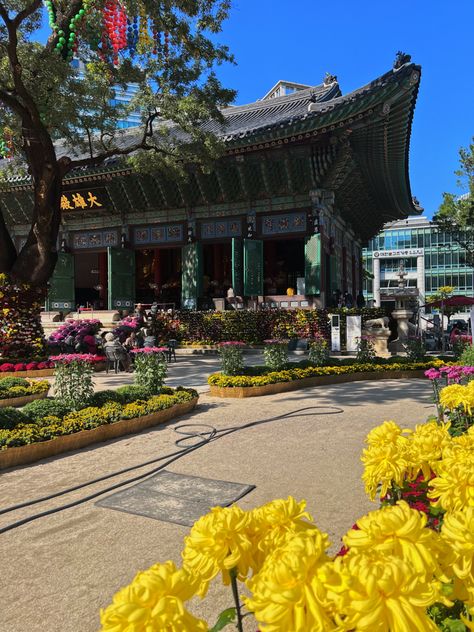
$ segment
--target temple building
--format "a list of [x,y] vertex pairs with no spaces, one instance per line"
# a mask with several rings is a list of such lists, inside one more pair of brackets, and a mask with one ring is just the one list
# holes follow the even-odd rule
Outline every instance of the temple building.
[[[134,303],[156,301],[165,308],[225,308],[229,287],[240,300],[232,301],[234,307],[259,303],[272,307],[324,307],[332,304],[342,292],[356,296],[362,289],[362,245],[379,232],[384,224],[421,212],[412,198],[408,173],[408,158],[411,127],[420,78],[420,67],[399,54],[392,70],[363,87],[343,96],[336,77],[328,74],[322,84],[313,87],[280,81],[260,101],[224,109],[225,125],[211,124],[225,144],[225,151],[210,174],[189,166],[187,181],[138,173],[113,161],[100,167],[72,173],[65,178],[62,200],[63,217],[58,247],[60,256],[49,288],[48,310],[67,310],[86,304],[98,309],[130,309]],[[21,177],[0,183],[0,203],[19,248],[26,238],[32,206],[32,189],[28,179]],[[137,130],[125,130],[124,141]]]

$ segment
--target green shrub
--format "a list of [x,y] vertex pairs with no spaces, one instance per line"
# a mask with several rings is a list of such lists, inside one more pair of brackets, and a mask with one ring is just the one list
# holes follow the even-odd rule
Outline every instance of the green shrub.
[[464,349],[459,359],[459,364],[463,365],[464,366],[474,366],[474,345],[469,345],[464,348]]
[[102,390],[104,391],[99,391],[94,394],[91,399],[89,405],[96,407],[100,407],[110,402],[123,403],[124,400],[122,395],[118,392],[114,390]]
[[149,396],[148,390],[146,388],[136,385],[126,385],[128,386],[123,386],[116,389],[116,392],[121,398],[122,403],[126,404],[131,403],[138,399],[147,399]]
[[0,378],[0,388],[1,390],[5,389],[6,390],[12,387],[17,386],[23,386],[27,387],[31,384],[24,378],[14,377],[7,377],[5,378]]
[[62,419],[65,415],[71,412],[72,408],[64,402],[58,399],[51,398],[42,399],[33,401],[27,404],[23,407],[23,411],[28,417],[36,422],[46,416],[54,416]]
[[30,420],[26,414],[19,410],[15,408],[11,407],[7,407],[3,408],[0,408],[0,429],[11,430],[16,426],[21,423],[28,423]]

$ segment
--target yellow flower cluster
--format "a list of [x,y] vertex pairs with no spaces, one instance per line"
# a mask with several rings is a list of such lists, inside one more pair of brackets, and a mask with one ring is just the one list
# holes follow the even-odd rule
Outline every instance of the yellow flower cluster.
[[445,408],[452,410],[461,409],[466,413],[473,416],[474,410],[474,380],[471,380],[467,385],[453,384],[442,389],[440,395],[440,404]]
[[[439,629],[427,613],[427,608],[436,603],[452,606],[444,595],[449,588],[454,598],[462,600],[466,605],[465,616],[474,609],[474,507],[449,514],[440,533],[427,527],[427,515],[412,508],[404,501],[372,512],[360,519],[344,538],[345,554],[332,559],[328,555],[328,537],[315,526],[305,508],[305,502],[291,498],[276,500],[247,512],[236,506],[225,508],[216,507],[197,521],[185,539],[182,569],[178,570],[171,561],[156,565],[147,571],[138,574],[131,584],[117,593],[112,602],[101,614],[102,630],[106,632],[152,632],[156,630],[208,630],[206,623],[194,617],[184,605],[194,594],[205,595],[211,580],[221,573],[225,584],[235,577],[245,583],[249,596],[243,600],[248,611],[253,614],[261,632],[342,632],[354,630],[365,632],[433,632]],[[402,436],[394,424],[388,424],[383,431],[396,439]],[[381,433],[377,429],[371,439]]]

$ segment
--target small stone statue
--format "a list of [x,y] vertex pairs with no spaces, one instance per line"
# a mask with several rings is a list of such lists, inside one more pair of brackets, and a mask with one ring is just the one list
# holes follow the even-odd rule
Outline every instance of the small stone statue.
[[396,52],[396,58],[392,67],[396,70],[400,68],[405,64],[410,62],[411,60],[411,55],[408,54],[401,51]]
[[398,287],[402,289],[406,287],[407,286],[407,282],[405,278],[407,276],[407,272],[405,270],[403,258],[400,262],[399,268],[396,276],[400,277],[399,278]]
[[327,72],[326,71],[325,76],[323,81],[323,85],[327,86],[332,84],[333,83],[337,82],[337,76],[331,74]]

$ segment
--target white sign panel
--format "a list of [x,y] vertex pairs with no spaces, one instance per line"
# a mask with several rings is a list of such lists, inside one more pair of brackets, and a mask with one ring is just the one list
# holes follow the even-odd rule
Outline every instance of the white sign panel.
[[378,251],[373,251],[373,258],[386,258],[405,257],[424,256],[424,248],[413,248],[411,249],[401,249]]
[[340,341],[340,319],[339,315],[330,315],[331,323],[331,351],[335,351],[340,352],[341,348]]
[[361,336],[361,315],[348,315],[346,319],[346,350],[353,352],[357,351],[357,346],[358,340]]

